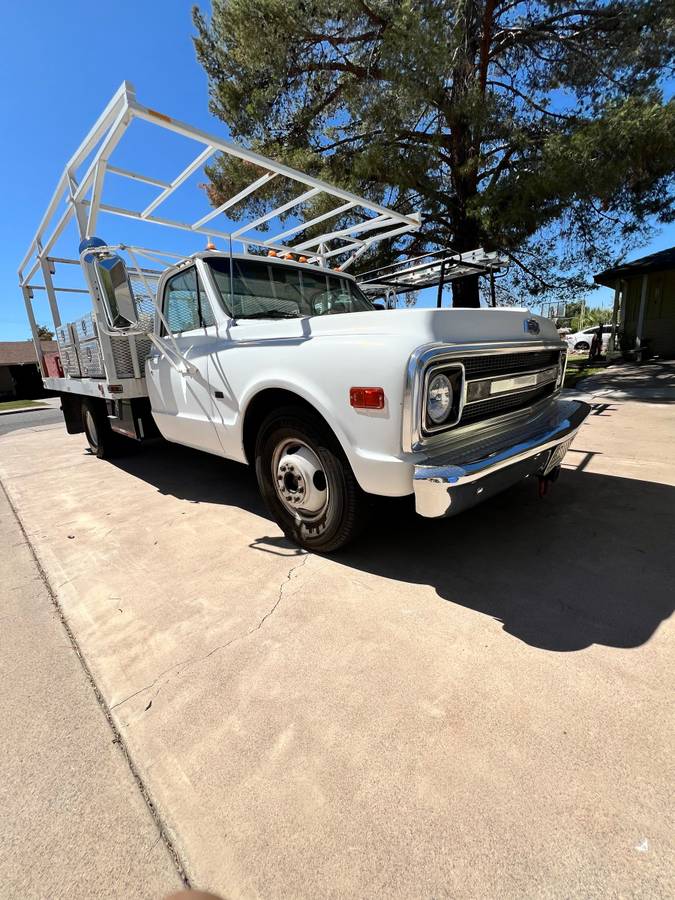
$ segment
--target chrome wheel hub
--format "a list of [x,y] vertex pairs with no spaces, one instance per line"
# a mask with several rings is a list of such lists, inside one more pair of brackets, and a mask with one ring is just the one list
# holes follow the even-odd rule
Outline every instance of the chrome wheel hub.
[[328,487],[325,473],[318,456],[311,448],[301,441],[295,439],[283,441],[275,450],[272,463],[273,475],[278,496],[282,503],[296,518],[307,519],[316,519],[322,515],[328,504]]

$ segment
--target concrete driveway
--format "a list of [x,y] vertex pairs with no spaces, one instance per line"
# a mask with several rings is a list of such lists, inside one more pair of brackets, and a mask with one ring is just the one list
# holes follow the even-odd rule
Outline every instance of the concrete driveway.
[[597,398],[606,398],[614,400],[636,400],[642,402],[675,403],[675,360],[663,360],[656,362],[638,364],[616,363],[598,374],[581,380],[576,384],[580,390],[589,391]]
[[672,897],[673,645],[675,470],[675,408],[666,403],[601,402],[582,428],[551,497],[539,502],[529,481],[455,520],[435,522],[416,518],[405,504],[386,504],[358,546],[331,559],[300,553],[287,543],[261,506],[252,475],[246,468],[162,443],[112,464],[89,456],[82,438],[57,427],[17,432],[0,439],[0,474],[96,681],[192,884],[233,897]]

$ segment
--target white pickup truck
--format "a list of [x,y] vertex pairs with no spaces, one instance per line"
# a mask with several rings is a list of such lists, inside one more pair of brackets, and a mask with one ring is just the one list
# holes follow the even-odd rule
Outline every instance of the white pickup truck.
[[[413,495],[418,514],[430,517],[454,515],[529,475],[551,481],[589,408],[584,403],[560,399],[567,352],[550,321],[515,309],[377,309],[347,267],[374,240],[417,227],[416,217],[404,217],[139,106],[129,85],[125,84],[71,161],[20,270],[20,280],[35,337],[34,291],[44,288],[54,314],[63,370],[45,371],[44,385],[60,393],[68,432],[85,432],[92,452],[102,458],[123,448],[123,441],[144,439],[158,432],[169,440],[254,466],[260,490],[274,518],[289,537],[304,548],[328,553],[348,543],[364,521],[363,505],[369,495],[396,497]],[[292,178],[312,191],[331,193],[344,205],[378,214],[354,225],[291,245],[285,239],[328,215],[296,225],[274,238],[250,236],[261,220],[229,233],[207,232],[227,240],[227,250],[200,250],[159,269],[143,268],[138,257],[161,261],[172,255],[109,244],[93,236],[98,211],[207,234],[205,220],[226,212],[221,207],[191,225],[153,216],[156,206],[179,187],[184,172],[170,183],[113,167],[109,155],[134,116],[199,141],[207,148],[191,165],[193,173],[211,151],[248,155],[268,174]],[[93,313],[69,324],[61,323],[53,274],[56,264],[80,263]],[[102,170],[162,187],[162,193],[142,211],[122,210],[102,202]],[[78,222],[81,242],[77,261],[49,255],[64,227],[59,220],[50,235],[45,231],[63,194],[70,198],[65,212]],[[232,252],[232,237],[242,242],[244,252]],[[328,266],[330,257],[343,260],[338,271]],[[41,273],[43,285],[30,280]]]

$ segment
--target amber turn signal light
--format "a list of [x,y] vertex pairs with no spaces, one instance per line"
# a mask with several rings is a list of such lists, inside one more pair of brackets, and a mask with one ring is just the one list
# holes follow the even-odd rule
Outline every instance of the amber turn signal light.
[[350,390],[350,402],[351,406],[357,409],[383,409],[385,401],[384,389],[380,387],[352,387]]

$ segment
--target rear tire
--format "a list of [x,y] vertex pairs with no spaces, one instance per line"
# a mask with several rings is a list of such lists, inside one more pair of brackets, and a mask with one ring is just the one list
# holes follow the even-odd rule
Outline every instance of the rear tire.
[[339,443],[320,417],[300,407],[286,407],[273,412],[263,421],[257,436],[255,452],[256,474],[261,495],[275,520],[289,539],[307,551],[330,553],[343,547],[357,536],[366,523],[366,496],[359,486]]
[[112,431],[107,415],[107,410],[105,401],[94,398],[85,398],[82,402],[82,423],[91,453],[100,459],[110,458],[120,452],[120,437]]

